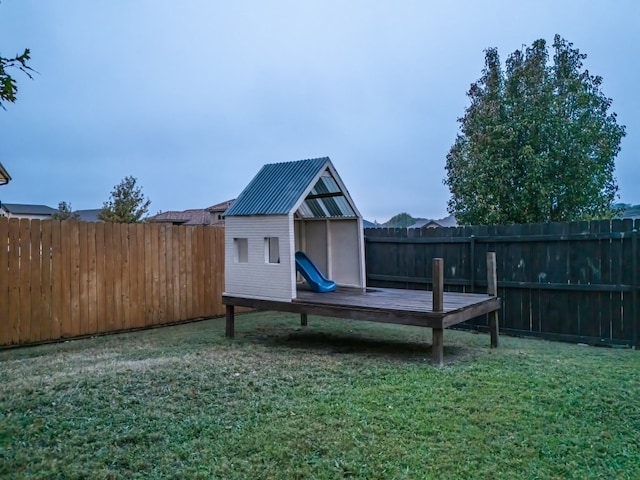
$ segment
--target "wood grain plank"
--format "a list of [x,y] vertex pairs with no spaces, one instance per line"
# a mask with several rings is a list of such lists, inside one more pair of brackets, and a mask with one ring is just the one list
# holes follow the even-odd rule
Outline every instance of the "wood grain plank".
[[166,257],[167,253],[166,242],[166,225],[158,225],[158,244],[157,269],[158,307],[158,323],[162,324],[167,322],[167,290],[166,267]]
[[97,286],[98,282],[97,273],[97,252],[96,223],[86,223],[87,247],[87,317],[86,321],[87,325],[87,332],[91,334],[98,332],[97,310],[98,310]]
[[131,311],[130,298],[130,256],[129,233],[129,224],[124,223],[119,225],[120,229],[120,255],[121,273],[120,277],[121,281],[121,313],[122,329],[130,329],[134,327]]
[[84,335],[90,333],[89,320],[89,275],[88,236],[87,222],[77,222],[78,236],[78,248],[79,268],[78,273],[79,295],[78,299],[79,311],[79,329],[77,334]]
[[181,319],[180,302],[180,226],[172,226],[172,272],[173,294],[173,313],[174,321],[178,321]]
[[10,344],[18,344],[20,341],[20,220],[12,217],[9,221],[8,238],[9,242],[8,261],[9,294],[8,301],[10,337]]
[[12,320],[9,314],[9,222],[8,217],[0,217],[0,345],[10,345],[11,335]]
[[109,332],[115,331],[117,327],[116,321],[114,279],[115,274],[114,263],[114,257],[111,253],[113,252],[115,247],[114,242],[114,223],[110,222],[106,222],[104,227],[105,269],[104,293],[105,295],[105,330]]
[[174,305],[174,285],[173,262],[173,225],[167,225],[164,227],[165,237],[165,287],[166,291],[165,308],[165,314],[166,322],[175,322]]
[[71,262],[70,292],[71,304],[71,336],[76,336],[81,334],[80,287],[81,280],[80,275],[80,250],[79,227],[78,222],[66,221],[69,226],[69,247]]
[[190,260],[187,256],[187,241],[186,232],[189,227],[181,226],[179,229],[179,243],[180,247],[179,254],[180,261],[179,262],[180,299],[180,320],[184,320],[188,319],[189,309],[188,305],[187,284],[187,264]]
[[40,296],[41,294],[39,321],[40,325],[40,340],[46,340],[55,339],[52,335],[51,329],[53,321],[52,316],[52,227],[53,229],[52,221],[41,222],[41,287]]
[[153,311],[152,320],[152,324],[156,325],[160,323],[160,296],[159,273],[159,245],[160,225],[156,224],[151,224],[151,259],[152,281],[152,313]]
[[37,342],[41,340],[40,324],[41,320],[42,296],[41,292],[42,288],[41,259],[42,254],[41,245],[41,220],[35,219],[30,221],[30,258],[31,262],[30,269],[30,290],[29,294],[31,303],[31,313],[29,342]]
[[130,328],[138,328],[143,325],[139,310],[138,273],[138,256],[139,252],[137,238],[137,231],[136,224],[132,223],[127,225],[128,235],[128,290],[127,294],[129,299],[128,306],[128,312],[127,317],[129,322]]
[[95,224],[95,253],[96,261],[95,265],[96,269],[96,332],[107,332],[107,308],[106,269],[105,260],[106,256],[105,241],[105,223],[101,222]]
[[186,260],[185,265],[185,289],[186,295],[185,308],[186,312],[185,319],[191,319],[195,317],[194,313],[193,290],[193,252],[192,243],[193,245],[192,231],[192,227],[185,227],[185,234],[186,238],[185,245],[185,256]]
[[152,256],[153,252],[152,245],[152,236],[153,234],[152,225],[145,225],[144,232],[144,287],[145,309],[145,325],[148,326],[153,325],[154,321],[153,298],[153,265]]
[[31,226],[31,221],[27,219],[20,219],[19,244],[20,279],[19,286],[20,308],[19,339],[19,343],[27,343],[31,341],[31,296],[30,292],[31,268],[32,257],[31,252],[31,240],[30,236]]
[[137,281],[137,305],[138,327],[143,327],[147,324],[146,315],[146,302],[147,300],[145,296],[145,270],[146,266],[145,253],[145,234],[146,224],[135,224],[136,238],[137,261],[134,265]]
[[61,264],[60,301],[60,316],[61,314],[60,330],[61,338],[71,338],[74,334],[72,327],[71,312],[72,301],[71,292],[71,266],[72,262],[71,241],[71,235],[70,222],[66,221],[60,222],[61,242],[60,260]]

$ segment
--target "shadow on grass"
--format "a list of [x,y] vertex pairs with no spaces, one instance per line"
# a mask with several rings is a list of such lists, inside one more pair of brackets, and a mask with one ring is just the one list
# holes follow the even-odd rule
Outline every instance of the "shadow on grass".
[[[359,334],[343,333],[333,333],[302,329],[294,331],[272,331],[260,329],[247,336],[249,340],[267,346],[305,350],[328,355],[347,355],[383,358],[389,360],[407,362],[418,362],[431,361],[432,350],[430,342],[365,337]],[[470,349],[458,346],[447,346],[445,342],[444,353],[446,363],[452,363],[468,357],[473,353]]]

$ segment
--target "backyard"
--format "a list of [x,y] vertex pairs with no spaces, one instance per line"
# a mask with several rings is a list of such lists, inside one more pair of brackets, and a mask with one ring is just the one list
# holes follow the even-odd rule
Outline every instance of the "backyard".
[[235,340],[224,338],[224,318],[130,333],[0,351],[0,478],[24,479],[87,478],[121,479],[144,478],[300,479],[545,478],[640,478],[640,355],[634,350],[590,347],[502,336],[499,350],[488,349],[488,335],[446,330],[444,368],[430,365],[429,329],[309,317],[310,327],[300,328],[297,315],[257,313],[238,316]]

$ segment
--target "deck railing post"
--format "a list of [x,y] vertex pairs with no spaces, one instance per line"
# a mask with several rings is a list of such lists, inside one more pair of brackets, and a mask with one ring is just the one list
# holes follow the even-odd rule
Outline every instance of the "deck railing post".
[[234,338],[234,322],[235,318],[234,305],[226,304],[226,323],[225,334],[227,338]]
[[432,307],[434,312],[443,312],[444,294],[443,290],[444,286],[444,269],[443,264],[444,262],[442,258],[434,258],[432,264],[432,275],[433,285],[432,292],[433,296]]
[[[495,252],[487,252],[487,271],[488,293],[491,296],[497,296],[497,283],[496,260],[496,256]],[[499,332],[498,319],[498,311],[496,310],[489,313],[489,327],[491,339],[491,348],[498,348],[498,336]]]
[[[443,312],[444,308],[444,262],[442,258],[434,258],[432,262],[432,280],[433,284],[432,291],[432,308],[433,312]],[[435,365],[443,366],[443,327],[437,328],[432,328],[432,358]]]

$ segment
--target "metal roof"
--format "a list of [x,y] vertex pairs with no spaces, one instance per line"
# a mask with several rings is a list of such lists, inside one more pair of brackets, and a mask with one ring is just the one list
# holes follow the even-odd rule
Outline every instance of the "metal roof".
[[10,213],[12,214],[33,215],[51,215],[57,212],[58,210],[52,208],[44,205],[16,204],[1,203],[0,206]]
[[290,212],[314,179],[331,161],[328,157],[278,163],[264,165],[258,173],[226,212],[225,216],[272,215],[285,215]]
[[79,221],[90,222],[103,222],[97,217],[103,209],[86,209],[84,210],[77,210],[73,212],[79,216]]

